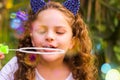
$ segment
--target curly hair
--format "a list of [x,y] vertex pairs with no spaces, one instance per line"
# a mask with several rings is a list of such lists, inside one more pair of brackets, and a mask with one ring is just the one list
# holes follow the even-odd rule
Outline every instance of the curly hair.
[[[76,80],[96,80],[96,77],[97,69],[95,65],[95,59],[94,55],[91,54],[92,44],[90,38],[88,34],[88,30],[86,25],[78,12],[77,16],[76,14],[75,16],[68,10],[59,3],[50,1],[44,7],[44,8],[40,10],[35,14],[31,11],[29,13],[29,17],[28,21],[25,24],[25,29],[26,29],[25,33],[24,38],[19,41],[19,45],[18,48],[25,47],[32,47],[31,39],[30,34],[30,29],[32,21],[34,21],[37,17],[37,15],[42,11],[51,8],[56,9],[60,11],[69,18],[68,22],[70,23],[72,29],[73,35],[74,40],[75,44],[72,50],[70,51],[68,51],[68,55],[65,56],[64,61],[70,68],[73,75],[73,78]],[[16,52],[16,55],[18,59],[18,66],[19,66],[17,71],[15,72],[14,77],[15,77],[14,80],[35,80],[35,68],[37,65],[39,61],[39,56],[33,56],[35,57],[33,61],[28,61],[31,59],[30,54],[20,53],[22,52]],[[70,54],[72,55],[69,55]]]

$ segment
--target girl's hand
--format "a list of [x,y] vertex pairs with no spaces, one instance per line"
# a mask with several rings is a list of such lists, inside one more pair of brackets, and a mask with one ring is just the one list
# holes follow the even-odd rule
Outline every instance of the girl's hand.
[[4,59],[5,57],[3,53],[1,51],[0,53],[0,60]]

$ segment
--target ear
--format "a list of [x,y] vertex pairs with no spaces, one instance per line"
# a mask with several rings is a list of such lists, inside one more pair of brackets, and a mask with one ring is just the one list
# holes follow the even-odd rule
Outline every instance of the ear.
[[32,39],[32,33],[30,31],[30,36]]
[[33,36],[31,32],[30,31],[31,42],[34,47],[35,45],[33,40]]

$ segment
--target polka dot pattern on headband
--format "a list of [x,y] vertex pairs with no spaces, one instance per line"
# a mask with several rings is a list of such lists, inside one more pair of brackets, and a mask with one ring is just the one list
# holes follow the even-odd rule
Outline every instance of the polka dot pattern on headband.
[[77,14],[80,6],[80,1],[78,0],[68,0],[64,2],[63,5],[75,15]]
[[[66,0],[63,4],[64,8],[65,7],[75,15],[77,14],[80,6],[80,0]],[[30,0],[31,7],[33,12],[35,13],[44,7],[46,3],[44,0]],[[48,0],[48,2],[49,2],[49,1]]]

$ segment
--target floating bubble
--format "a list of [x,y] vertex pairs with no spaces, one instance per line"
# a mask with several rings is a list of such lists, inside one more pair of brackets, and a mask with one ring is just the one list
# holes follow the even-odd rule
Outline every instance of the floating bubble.
[[120,80],[120,75],[119,71],[115,69],[111,69],[111,71],[110,69],[106,75],[105,80]]
[[22,26],[18,28],[17,27],[16,32],[20,35],[24,33],[24,28]]
[[22,21],[26,21],[28,19],[28,15],[23,11],[19,11],[17,12],[16,13],[17,17],[21,19]]
[[97,44],[96,46],[97,50],[100,50],[101,48],[101,44]]
[[22,23],[22,21],[18,18],[16,18],[12,20],[11,23],[11,27],[12,29],[16,29],[20,27]]
[[11,13],[10,16],[11,20],[12,19],[16,18],[16,13]]
[[110,64],[106,63],[102,65],[101,70],[102,72],[106,74],[111,68]]

